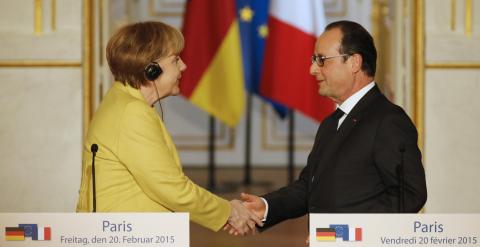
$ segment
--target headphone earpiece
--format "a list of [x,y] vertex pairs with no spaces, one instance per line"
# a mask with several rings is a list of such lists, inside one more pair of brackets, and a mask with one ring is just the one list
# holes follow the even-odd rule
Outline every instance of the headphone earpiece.
[[146,66],[144,70],[144,72],[145,78],[151,81],[153,81],[158,78],[163,71],[157,62],[152,62]]

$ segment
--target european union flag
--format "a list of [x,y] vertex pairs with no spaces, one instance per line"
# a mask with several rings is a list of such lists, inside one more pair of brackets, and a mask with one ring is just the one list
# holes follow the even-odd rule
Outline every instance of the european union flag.
[[342,238],[344,242],[345,241],[349,241],[349,228],[347,224],[330,224],[329,227],[335,229],[336,234],[336,238]]
[[265,40],[268,35],[268,30],[269,0],[237,0],[236,2],[240,31],[243,71],[244,69],[245,87],[251,93],[258,95],[270,103],[282,118],[286,115],[288,109],[282,105],[265,98],[260,95],[260,85],[265,46]]
[[19,224],[19,227],[23,227],[24,229],[24,236],[27,237],[31,237],[33,241],[34,240],[38,240],[38,229],[37,224]]

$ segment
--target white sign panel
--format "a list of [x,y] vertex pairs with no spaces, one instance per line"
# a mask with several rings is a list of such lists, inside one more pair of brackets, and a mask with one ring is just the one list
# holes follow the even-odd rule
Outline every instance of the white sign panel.
[[397,247],[401,246],[410,247],[428,247],[426,246],[437,247],[480,247],[480,214],[310,214],[310,220],[309,233],[311,247],[335,246],[342,247],[346,246],[351,247]]
[[0,246],[47,246],[51,247],[62,246],[150,246],[175,247],[189,247],[189,213],[0,213]]

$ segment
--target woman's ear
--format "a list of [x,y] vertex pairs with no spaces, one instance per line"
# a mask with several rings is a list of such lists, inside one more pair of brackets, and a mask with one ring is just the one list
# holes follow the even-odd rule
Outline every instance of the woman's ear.
[[152,62],[146,66],[144,70],[144,74],[145,78],[149,80],[149,81],[153,81],[159,77],[163,71],[160,66],[157,62]]

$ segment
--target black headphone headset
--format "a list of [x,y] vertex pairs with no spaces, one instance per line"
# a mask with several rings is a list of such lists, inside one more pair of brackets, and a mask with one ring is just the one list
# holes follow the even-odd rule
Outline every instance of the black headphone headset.
[[151,62],[145,67],[144,72],[145,78],[151,81],[153,81],[159,77],[163,71],[157,62]]
[[[157,62],[151,62],[146,66],[144,70],[144,74],[145,78],[149,80],[149,81],[153,81],[159,77],[162,73],[163,71],[160,66]],[[161,115],[162,121],[163,119],[163,110],[162,105],[159,100],[160,105],[160,109],[162,113]],[[154,85],[158,96],[158,91],[156,87],[155,83],[152,84]]]

